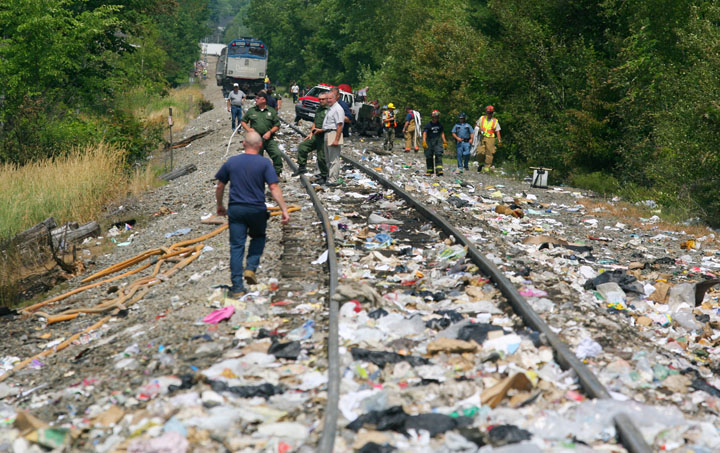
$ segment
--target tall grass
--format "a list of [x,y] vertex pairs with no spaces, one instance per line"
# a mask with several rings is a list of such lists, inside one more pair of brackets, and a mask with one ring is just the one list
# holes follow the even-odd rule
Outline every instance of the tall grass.
[[148,96],[141,88],[128,94],[124,107],[132,112],[137,116],[146,118],[150,122],[164,125],[164,138],[169,139],[168,119],[169,108],[173,108],[173,131],[180,131],[193,119],[201,113],[201,105],[203,98],[202,91],[199,86],[194,85],[172,90],[165,96],[161,97],[155,96]]
[[7,164],[0,166],[0,239],[6,239],[50,216],[54,216],[58,222],[73,221],[83,222],[96,219],[105,204],[112,200],[126,195],[129,181],[124,165],[124,152],[105,143],[74,150],[65,156],[41,160],[22,166]]

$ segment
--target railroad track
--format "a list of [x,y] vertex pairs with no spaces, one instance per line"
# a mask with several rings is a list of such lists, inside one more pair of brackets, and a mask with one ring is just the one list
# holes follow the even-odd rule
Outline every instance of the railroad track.
[[[327,386],[306,393],[303,405],[288,410],[290,416],[305,424],[310,435],[301,443],[304,447],[323,452],[356,450],[375,441],[392,445],[403,451],[444,451],[446,441],[507,442],[506,436],[528,436],[524,430],[506,425],[541,423],[546,410],[560,402],[571,410],[582,403],[574,399],[608,397],[607,391],[525,302],[507,278],[502,275],[467,238],[435,212],[373,171],[346,157],[344,187],[318,191],[304,175],[286,184],[288,202],[304,206],[282,230],[282,257],[278,272],[279,288],[272,296],[272,303],[244,304],[238,319],[263,318],[268,314],[284,318],[278,325],[281,335],[310,319],[292,315],[282,304],[300,292],[308,294],[308,283],[319,289],[309,302],[316,305],[324,294],[329,304],[321,310],[309,311],[325,343],[301,340],[314,368],[328,373]],[[197,374],[224,352],[231,360],[243,355],[229,344],[227,337],[238,338],[230,326],[219,326],[216,334],[197,324],[196,311],[186,306],[178,319],[188,324],[187,333],[162,346],[185,351],[177,362],[156,368],[154,355],[125,348],[128,358],[116,358],[126,345],[124,335],[140,335],[133,328],[109,330],[122,346],[107,341],[62,355],[100,366],[113,356],[122,376],[134,376],[136,372],[119,366],[146,366],[175,375],[171,380],[180,384],[179,374],[187,371],[184,363],[198,364],[181,387],[202,386],[226,394],[224,387]],[[137,320],[138,327],[154,318],[153,339],[142,344],[145,351],[156,347],[155,341],[178,327],[163,322],[165,314],[176,310],[172,301],[150,295],[155,314]],[[614,419],[622,446],[632,452],[651,451],[626,416],[620,414]],[[192,420],[193,425],[213,432],[213,441],[222,442],[229,432],[222,432],[210,422],[200,418]],[[170,250],[159,250],[157,256],[180,262],[198,251],[177,249],[182,256],[171,256]],[[327,249],[327,275],[308,264]],[[402,222],[399,226],[390,222],[367,224],[371,213]],[[104,385],[121,392],[127,383],[120,378]],[[85,317],[83,335],[97,329],[93,319]],[[217,337],[217,344],[198,344],[209,332]],[[244,407],[244,401],[226,395],[228,406]],[[174,245],[178,247],[212,238],[206,235]],[[254,343],[257,337],[244,327],[242,338]],[[132,385],[144,389],[145,376],[135,376]],[[597,445],[617,451],[622,447],[598,441]],[[295,171],[295,163],[285,154],[287,165]],[[430,431],[434,436],[428,439],[418,431]],[[286,371],[298,369],[285,361]],[[488,432],[488,424],[503,426]],[[63,362],[63,372],[73,367]],[[381,288],[382,297],[371,288]],[[470,419],[485,418],[481,424]],[[488,413],[487,405],[498,408]]]
[[[406,414],[391,402],[409,402],[402,396],[410,386],[426,387],[429,394],[456,394],[456,400],[436,398],[445,408],[453,407],[475,387],[488,391],[481,396],[493,397],[493,390],[514,379],[519,382],[526,373],[510,373],[508,369],[523,371],[510,349],[493,355],[472,344],[452,342],[457,350],[445,349],[435,340],[461,322],[463,334],[456,332],[449,339],[464,338],[485,345],[489,336],[500,342],[520,340],[520,352],[539,357],[550,347],[553,358],[548,362],[575,373],[580,392],[590,399],[610,399],[610,394],[583,362],[578,359],[534,310],[505,275],[464,235],[439,214],[375,171],[344,155],[347,182],[343,188],[318,197],[308,178],[300,177],[326,233],[331,295],[336,294],[337,271],[383,284],[386,296],[382,306],[363,307],[359,314],[338,316],[339,308],[336,300],[330,298],[328,322],[328,395],[322,433],[318,448],[322,452],[343,451],[350,445],[335,445],[337,430],[341,442],[349,437],[348,429],[376,428],[385,421],[372,418],[398,416],[406,420],[394,429],[400,432],[425,420],[440,424],[449,419],[430,415],[438,408],[431,404],[412,408],[422,415]],[[349,367],[342,368],[341,362],[359,364],[363,371],[355,370],[354,382],[362,389],[380,386],[394,391],[370,392],[373,398],[382,393],[390,402],[365,405],[376,411],[344,411],[346,416],[358,416],[349,426],[338,428],[338,401],[352,397],[345,387],[341,393],[340,374],[347,376]],[[426,328],[409,333],[408,339],[430,333],[431,342],[382,341],[376,338],[348,338],[348,329],[362,330],[369,314],[381,309],[388,314],[374,322],[380,326],[387,315],[401,321],[398,325],[422,326],[417,319],[419,314]],[[543,390],[517,385],[514,398],[491,400],[493,405],[537,408],[537,413],[524,414],[530,420],[542,418],[543,398],[565,394],[568,388],[543,379]],[[619,441],[629,452],[648,452],[652,451],[628,415],[619,412],[613,418]],[[363,225],[369,216],[378,212],[386,215],[390,223],[369,225],[361,231],[340,231],[340,241],[335,243],[334,228],[351,229]],[[398,384],[396,376],[404,365],[397,365],[408,361],[420,364],[426,377],[419,373]],[[358,262],[370,262],[374,259],[389,263],[396,268],[378,272],[357,272]],[[436,283],[453,268],[463,281],[459,288]],[[472,303],[465,307],[455,301],[492,301],[493,307],[473,308]],[[338,332],[343,328],[344,353],[340,354]],[[441,375],[431,374],[447,364],[456,364]],[[297,167],[285,152],[285,161],[294,171]],[[394,365],[392,373],[385,371],[385,360]],[[494,373],[488,372],[491,361],[499,363]],[[480,443],[494,440],[490,430]],[[477,375],[466,372],[476,367],[483,371]],[[301,130],[283,121],[295,132],[302,134]],[[470,325],[470,318],[486,321]],[[441,444],[431,440],[431,448],[439,448]],[[363,244],[356,243],[358,236],[368,240]],[[339,220],[330,225],[329,216]],[[401,221],[398,227],[389,224]],[[497,384],[488,388],[486,382]]]

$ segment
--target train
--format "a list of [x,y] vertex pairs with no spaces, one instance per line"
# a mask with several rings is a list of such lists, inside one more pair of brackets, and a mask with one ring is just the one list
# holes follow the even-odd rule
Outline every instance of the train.
[[259,91],[264,88],[264,80],[267,74],[268,50],[264,42],[258,39],[250,37],[244,37],[233,40],[221,51],[216,70],[216,81],[218,86],[222,87],[223,95],[226,96],[233,88],[234,83],[238,83],[241,90],[251,98]]

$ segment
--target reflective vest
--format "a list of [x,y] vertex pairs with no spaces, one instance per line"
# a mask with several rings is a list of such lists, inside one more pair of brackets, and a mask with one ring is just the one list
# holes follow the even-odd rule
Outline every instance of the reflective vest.
[[488,137],[495,137],[496,133],[497,119],[493,118],[489,121],[484,114],[480,119],[480,129],[483,136]]
[[388,128],[391,127],[396,127],[397,123],[393,120],[395,120],[394,115],[389,111],[384,111],[383,114],[383,121],[384,127]]

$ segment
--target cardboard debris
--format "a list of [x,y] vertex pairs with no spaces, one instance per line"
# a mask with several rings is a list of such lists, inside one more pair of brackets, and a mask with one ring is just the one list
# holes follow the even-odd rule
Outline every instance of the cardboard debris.
[[481,395],[481,399],[484,404],[494,408],[498,406],[506,396],[511,389],[522,391],[529,391],[533,388],[531,382],[524,373],[517,373],[506,378],[494,386],[484,390]]
[[428,354],[433,355],[441,352],[450,353],[454,353],[475,352],[479,349],[479,345],[473,341],[466,341],[455,339],[441,337],[431,342],[427,346],[427,350]]

